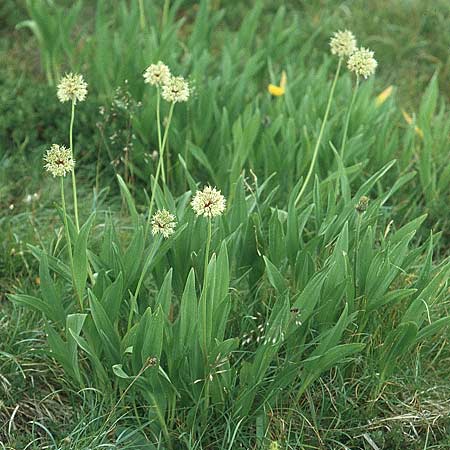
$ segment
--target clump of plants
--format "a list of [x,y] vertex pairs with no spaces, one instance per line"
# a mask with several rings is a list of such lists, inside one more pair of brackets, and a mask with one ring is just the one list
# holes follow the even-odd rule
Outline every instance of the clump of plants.
[[[446,297],[450,261],[432,264],[436,235],[416,243],[415,237],[426,216],[417,217],[398,227],[391,223],[388,206],[395,194],[411,177],[402,174],[390,189],[378,189],[380,182],[397,164],[394,159],[370,174],[357,173],[361,167],[345,165],[350,158],[348,133],[363,79],[373,75],[377,64],[372,51],[358,47],[351,31],[337,32],[331,39],[331,52],[339,57],[323,117],[306,167],[299,163],[300,172],[291,189],[280,193],[271,176],[260,181],[246,159],[255,141],[254,130],[262,123],[249,111],[231,127],[234,144],[222,172],[215,177],[208,156],[195,146],[196,129],[192,130],[191,154],[205,167],[213,182],[200,189],[192,170],[196,166],[178,153],[178,169],[168,181],[172,160],[167,158],[171,136],[177,143],[176,114],[183,118],[187,103],[194,102],[191,85],[162,62],[150,65],[144,72],[144,81],[156,90],[155,114],[158,151],[141,173],[149,190],[144,212],[140,214],[127,179],[116,177],[127,211],[126,218],[112,212],[102,219],[94,213],[85,219],[80,213],[77,189],[77,149],[73,138],[76,115],[87,95],[87,83],[80,74],[70,74],[61,79],[56,90],[59,100],[70,105],[66,146],[53,143],[44,156],[46,170],[60,182],[60,203],[56,209],[61,219],[62,236],[48,248],[30,247],[39,262],[40,296],[17,293],[10,296],[13,302],[39,310],[45,317],[49,351],[77,388],[96,388],[113,398],[109,414],[101,419],[101,430],[113,431],[117,408],[125,404],[134,410],[148,440],[170,450],[196,440],[212,446],[211,424],[226,420],[236,431],[225,443],[232,449],[239,429],[250,428],[256,421],[268,429],[268,411],[275,407],[286,408],[286,420],[318,379],[340,366],[343,379],[370,364],[374,372],[369,400],[375,400],[408,352],[418,349],[421,343],[450,323],[449,317],[432,318],[429,311]],[[356,77],[350,102],[345,105],[345,121],[339,145],[323,146],[343,63]],[[323,152],[334,169],[321,179],[317,164]],[[161,116],[161,99],[169,104],[166,121]],[[99,433],[89,445],[100,445],[107,434]],[[225,113],[221,125],[223,134],[229,133]],[[71,196],[67,195],[66,175],[71,178]],[[271,168],[266,155],[260,167]],[[288,95],[289,85],[285,89],[278,97]],[[277,175],[283,186],[283,173]],[[222,185],[214,182],[228,178]]]

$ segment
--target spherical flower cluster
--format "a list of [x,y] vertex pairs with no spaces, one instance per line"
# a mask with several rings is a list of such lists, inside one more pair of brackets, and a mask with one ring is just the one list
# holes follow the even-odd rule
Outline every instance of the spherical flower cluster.
[[190,88],[188,82],[184,78],[180,76],[176,77],[171,75],[162,88],[162,95],[163,99],[169,102],[175,103],[180,102],[185,102],[188,100],[190,93]]
[[354,52],[349,58],[347,64],[348,69],[353,72],[357,75],[366,78],[374,74],[375,70],[377,66],[377,62],[374,58],[374,52],[362,47]]
[[84,101],[86,97],[87,93],[87,84],[84,80],[82,75],[78,74],[74,74],[70,73],[62,78],[57,87],[57,95],[58,99],[62,102],[71,101],[75,102],[80,101]]
[[44,161],[45,163],[44,168],[54,176],[52,177],[61,176],[65,176],[69,172],[73,171],[75,164],[71,150],[57,144],[53,144],[49,150],[48,149],[44,157]]
[[369,203],[369,198],[366,196],[361,196],[358,202],[355,207],[356,211],[360,213],[362,213],[366,211],[368,207]]
[[226,201],[224,197],[221,192],[209,186],[205,186],[203,191],[197,191],[191,203],[191,205],[197,216],[201,216],[202,215],[210,218],[221,215],[224,211],[226,206]]
[[330,45],[331,53],[338,56],[339,58],[350,56],[356,49],[357,42],[355,37],[351,31],[346,30],[344,31],[338,31],[334,33],[330,41]]
[[152,229],[152,235],[160,234],[166,239],[173,234],[176,226],[175,216],[166,210],[162,209],[157,211],[153,216],[151,221]]
[[170,79],[171,73],[169,67],[160,61],[156,64],[151,64],[145,71],[143,75],[145,83],[156,86],[163,86]]

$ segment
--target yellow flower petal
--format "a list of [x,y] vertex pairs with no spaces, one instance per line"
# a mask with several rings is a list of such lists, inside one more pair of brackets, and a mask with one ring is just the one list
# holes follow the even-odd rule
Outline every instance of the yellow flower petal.
[[391,85],[388,87],[379,94],[376,98],[375,103],[377,107],[382,105],[391,95],[393,91],[393,86]]
[[280,96],[284,95],[285,91],[285,89],[284,88],[280,86],[276,86],[272,84],[269,84],[268,87],[268,91],[271,95],[276,96]]
[[413,119],[412,118],[406,111],[402,110],[402,113],[404,118],[406,122],[410,125],[413,123]]
[[284,89],[286,88],[287,80],[287,76],[285,71],[283,70],[281,75],[280,86],[283,90]]
[[417,135],[422,139],[424,138],[424,135],[422,130],[418,126],[414,126],[416,127],[414,128]]
[[[405,120],[408,124],[408,125],[412,125],[413,124],[413,120],[412,118],[406,111],[402,110],[402,113]],[[424,134],[422,130],[418,126],[414,126],[414,130],[417,135],[422,139],[424,138]]]

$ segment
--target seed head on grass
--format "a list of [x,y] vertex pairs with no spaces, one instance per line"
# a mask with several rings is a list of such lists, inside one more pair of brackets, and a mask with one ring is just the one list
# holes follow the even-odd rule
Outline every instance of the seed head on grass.
[[55,177],[65,176],[67,172],[71,172],[74,168],[75,164],[71,150],[66,148],[66,147],[53,144],[44,156],[44,161],[45,163],[44,168],[49,172]]
[[152,234],[155,235],[160,234],[166,239],[173,234],[176,226],[175,216],[166,210],[162,209],[157,211],[153,216],[151,221],[152,229]]
[[374,57],[374,52],[368,49],[361,47],[351,54],[348,60],[347,65],[348,69],[353,72],[358,76],[362,76],[366,79],[375,73],[376,68],[378,64]]
[[151,64],[145,71],[143,75],[145,83],[155,86],[163,86],[169,79],[171,75],[170,69],[167,65],[160,61],[156,64]]
[[203,191],[197,191],[191,203],[193,209],[197,216],[204,216],[210,218],[221,215],[224,211],[226,206],[226,202],[225,197],[221,193],[219,189],[219,191],[209,186],[205,186]]
[[82,75],[78,74],[69,73],[62,78],[57,87],[57,96],[60,102],[73,101],[75,102],[80,101],[80,102],[85,100],[87,93],[87,84],[84,80]]
[[336,55],[340,58],[347,57],[351,55],[357,48],[357,44],[356,39],[352,32],[348,30],[335,32],[330,40],[330,49],[332,54]]
[[189,84],[184,78],[180,76],[176,77],[174,76],[170,76],[167,81],[162,88],[162,98],[168,102],[174,103],[185,102],[188,100],[190,93],[190,89]]

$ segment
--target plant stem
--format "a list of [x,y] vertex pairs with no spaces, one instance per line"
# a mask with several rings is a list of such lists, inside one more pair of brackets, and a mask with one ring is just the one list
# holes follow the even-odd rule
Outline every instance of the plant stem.
[[203,341],[205,364],[205,404],[203,418],[205,427],[206,426],[207,412],[209,404],[209,372],[208,357],[207,334],[207,297],[206,299],[208,286],[207,284],[208,278],[208,268],[210,247],[212,235],[212,219],[208,217],[208,226],[206,246],[205,250],[204,271],[203,280],[202,297],[203,297],[202,301],[203,331]]
[[145,13],[143,0],[139,0],[139,5],[140,19],[140,23],[141,31],[145,31],[146,25]]
[[75,283],[74,264],[72,251],[72,247],[69,229],[68,226],[66,206],[65,202],[64,185],[64,177],[60,177],[61,179],[61,200],[63,213],[63,217],[64,227],[66,238],[69,257],[71,271],[72,277],[72,281],[76,296],[77,297],[81,313],[83,310],[83,306],[82,299],[80,295],[77,290]]
[[158,184],[160,171],[161,171],[163,157],[164,155],[164,150],[166,143],[168,135],[168,130],[169,130],[174,108],[175,104],[176,103],[172,103],[170,108],[167,125],[165,129],[160,151],[158,164],[156,173],[153,184],[148,215],[144,236],[144,242],[148,235],[148,233],[152,215],[156,188]]
[[[357,92],[359,85],[359,77],[357,74],[356,78],[356,82],[354,87],[350,104],[349,108],[347,112],[342,140],[339,154],[344,167],[344,152],[347,139],[349,124],[351,115]],[[339,183],[340,181],[339,176],[336,180],[336,188],[335,186],[336,197],[337,199],[340,184]]]
[[164,2],[162,18],[162,28],[163,30],[166,25],[168,17],[170,2],[170,0],[165,0]]
[[202,304],[203,328],[203,342],[205,361],[205,368],[207,368],[207,306],[206,297],[207,293],[208,267],[210,246],[212,233],[212,219],[208,217],[208,228],[206,246],[205,251],[204,266],[202,294],[203,299]]
[[[157,125],[158,141],[159,155],[161,155],[162,151],[161,127],[160,116],[160,89],[158,85],[157,90]],[[165,183],[164,161],[162,159],[161,166],[162,164],[161,171],[162,171],[161,176],[164,183]]]
[[204,276],[203,283],[205,287],[206,285],[207,273],[209,260],[209,256],[210,246],[212,235],[212,219],[208,217],[208,229],[206,247],[205,251],[204,272]]
[[313,156],[311,162],[307,175],[304,181],[301,189],[295,201],[295,205],[296,207],[301,198],[309,182],[312,175],[320,146],[324,131],[327,121],[330,110],[333,97],[337,81],[340,71],[342,63],[342,59],[340,57],[339,61],[334,78],[330,92],[326,109],[323,119],[318,138],[313,152]]
[[[72,179],[73,197],[74,206],[75,222],[77,232],[79,232],[79,226],[78,209],[77,196],[76,179],[74,167],[71,172]],[[74,156],[73,139],[73,128],[75,108],[75,102],[76,101],[72,100],[71,116],[70,125],[69,137],[70,149]]]
[[356,230],[355,243],[354,264],[353,270],[355,299],[357,296],[357,264],[359,245],[360,232],[361,224],[362,213],[358,212],[357,213],[357,219]]
[[355,86],[354,87],[350,105],[347,114],[346,119],[343,136],[340,151],[340,156],[343,162],[345,146],[346,144],[349,125],[349,123],[353,107],[358,89],[359,85],[359,77],[357,74]]

